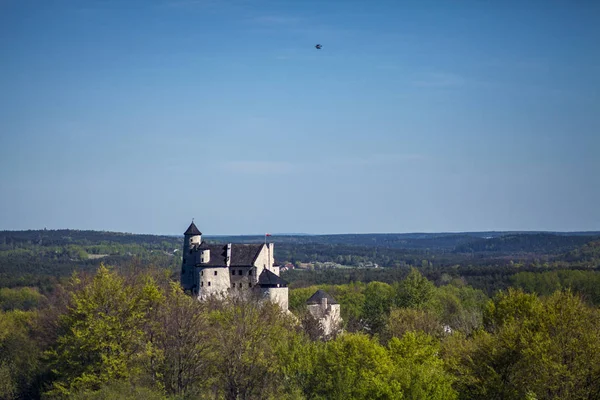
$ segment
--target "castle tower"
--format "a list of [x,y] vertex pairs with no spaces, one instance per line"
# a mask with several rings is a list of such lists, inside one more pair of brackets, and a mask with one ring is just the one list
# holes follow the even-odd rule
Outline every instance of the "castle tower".
[[323,290],[317,290],[306,302],[309,313],[318,321],[322,328],[324,337],[329,338],[340,331],[342,322],[340,312],[340,305],[333,297]]
[[257,287],[265,298],[279,305],[283,311],[288,311],[288,283],[277,275],[268,269],[263,269],[258,279],[258,283]]
[[184,233],[184,242],[182,258],[181,284],[184,291],[190,291],[193,293],[198,293],[199,281],[195,267],[195,258],[194,249],[201,245],[202,241],[201,236],[202,234],[196,226],[193,221]]

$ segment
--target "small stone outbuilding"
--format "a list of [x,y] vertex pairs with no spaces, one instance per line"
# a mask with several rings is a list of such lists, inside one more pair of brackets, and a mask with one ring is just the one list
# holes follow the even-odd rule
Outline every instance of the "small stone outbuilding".
[[333,297],[323,290],[318,290],[306,302],[308,311],[319,323],[323,331],[323,334],[326,338],[336,334],[341,330],[341,324],[340,305]]

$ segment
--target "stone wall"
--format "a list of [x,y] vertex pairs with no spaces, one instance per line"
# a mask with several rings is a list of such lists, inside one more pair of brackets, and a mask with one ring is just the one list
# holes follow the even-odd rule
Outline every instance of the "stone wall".
[[279,276],[279,271],[275,272],[273,267],[274,261],[274,243],[267,243],[261,250],[254,263],[254,265],[256,268],[256,277],[260,276],[262,270],[266,268],[275,273]]
[[320,304],[311,304],[306,306],[309,312],[320,324],[323,329],[324,336],[329,336],[335,333],[340,329],[341,325],[340,304],[327,304],[327,299],[323,299],[324,301]]
[[271,301],[279,305],[284,311],[288,311],[288,287],[280,287],[278,288],[270,288],[264,289],[264,295]]
[[252,267],[230,267],[229,270],[231,285],[231,287],[237,290],[250,289],[256,285],[257,279],[256,272],[256,268]]
[[200,268],[198,274],[200,283],[198,297],[200,299],[204,299],[212,295],[219,297],[226,296],[231,286],[229,272],[229,268],[218,267],[220,268]]

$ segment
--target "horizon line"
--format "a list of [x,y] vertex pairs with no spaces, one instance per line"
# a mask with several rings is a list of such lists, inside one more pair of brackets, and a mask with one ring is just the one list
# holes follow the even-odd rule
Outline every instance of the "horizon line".
[[[357,232],[333,233],[270,233],[271,236],[326,236],[349,235],[400,235],[437,234],[441,235],[448,234],[468,234],[491,233],[559,233],[563,234],[576,233],[600,234],[600,229],[598,230],[500,230],[483,230],[461,231],[423,231],[401,232],[365,232],[361,233]],[[183,233],[147,233],[106,230],[68,228],[48,229],[46,227],[35,229],[2,229],[0,232],[16,232],[39,231],[57,231],[64,230],[127,234],[132,235],[169,236],[183,236]],[[240,237],[244,236],[257,237],[263,237],[266,233],[244,233],[240,234],[202,234],[207,237]]]

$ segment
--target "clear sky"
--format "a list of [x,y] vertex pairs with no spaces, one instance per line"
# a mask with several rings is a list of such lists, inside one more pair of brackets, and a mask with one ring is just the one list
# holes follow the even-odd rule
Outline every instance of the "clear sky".
[[422,232],[492,230],[600,230],[600,1],[536,1],[262,0],[0,0],[0,229],[70,228],[165,234],[182,234],[193,217],[204,234]]

